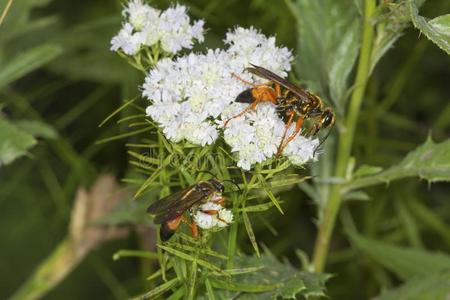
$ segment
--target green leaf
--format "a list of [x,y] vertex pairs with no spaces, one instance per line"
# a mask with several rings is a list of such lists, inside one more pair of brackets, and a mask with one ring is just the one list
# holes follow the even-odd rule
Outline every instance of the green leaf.
[[[281,263],[275,257],[269,253],[265,253],[260,258],[247,256],[236,259],[235,265],[240,268],[258,267],[262,269],[255,272],[238,275],[234,275],[231,279],[211,282],[217,289],[215,292],[216,297],[222,299],[226,298],[230,299],[239,295],[239,299],[272,299],[285,298],[295,299],[302,296],[306,298],[311,297],[318,297],[325,296],[325,282],[328,278],[328,275],[322,274],[311,273],[298,270],[287,263]],[[239,293],[231,293],[235,291]]]
[[113,254],[113,260],[118,260],[123,257],[132,257],[143,258],[154,259],[158,259],[158,254],[154,252],[147,251],[131,250],[130,250],[123,249],[118,251]]
[[412,21],[415,27],[421,31],[425,36],[448,54],[450,54],[450,14],[440,16],[430,21],[419,15],[418,6],[415,0],[409,0],[409,9]]
[[372,174],[378,173],[383,170],[383,168],[376,166],[367,165],[363,164],[365,165],[361,165],[353,175],[355,177],[360,177],[370,175],[374,175]]
[[144,294],[138,296],[132,299],[154,299],[158,296],[166,292],[178,284],[179,280],[178,278],[175,278],[171,280],[160,285],[148,292]]
[[21,120],[17,121],[14,121],[14,124],[21,129],[27,132],[35,137],[40,137],[50,139],[55,139],[59,136],[58,135],[57,131],[51,126],[41,121],[35,120]]
[[11,60],[5,65],[0,65],[0,88],[1,88],[33,71],[49,62],[62,53],[62,50],[60,46],[49,44],[45,44],[31,49],[19,54]]
[[26,154],[28,149],[29,149],[37,143],[33,136],[15,126],[3,118],[0,118],[0,165],[5,164],[9,164],[17,158]]
[[285,0],[297,20],[298,41],[299,63],[295,64],[297,73],[302,80],[306,80],[311,89],[328,100],[332,100],[337,108],[343,110],[348,87],[347,82],[348,77],[355,64],[360,44],[360,37],[361,23],[356,4],[351,0],[343,0],[339,1],[331,0]]
[[260,256],[259,248],[257,243],[256,238],[254,234],[250,220],[247,213],[244,210],[242,213],[242,216],[247,233],[251,243],[258,257]]
[[376,17],[376,26],[375,37],[373,41],[373,48],[371,54],[371,60],[370,73],[371,73],[381,58],[393,45],[402,34],[404,30],[410,25],[410,19],[406,1],[390,2],[385,1],[380,4],[379,8],[383,8],[383,13]]
[[370,176],[363,176],[356,179],[344,186],[344,192],[355,189],[382,183],[387,183],[391,181],[407,177],[412,177],[417,176],[431,182],[446,181],[450,181],[450,139],[440,143],[434,143],[429,137],[426,142],[411,152],[399,163],[386,170]]
[[264,190],[269,198],[273,203],[282,215],[284,213],[280,205],[280,203],[273,193],[269,185],[261,174],[257,174],[257,178],[258,178],[260,184],[263,186]]
[[208,262],[208,261],[197,258],[178,250],[162,245],[156,245],[160,248],[170,253],[183,259],[191,262],[196,261],[197,264],[204,267],[216,272],[223,274],[226,274],[226,271],[221,270],[220,268],[213,264]]
[[379,241],[367,238],[355,233],[348,233],[355,246],[366,253],[377,262],[394,273],[401,278],[406,280],[414,276],[425,276],[436,273],[440,271],[450,269],[450,256],[440,253],[436,253],[419,249],[402,247],[389,244]]
[[433,274],[429,274],[423,277],[416,278],[409,280],[399,287],[384,292],[372,300],[426,300],[449,299],[450,295],[450,271]]

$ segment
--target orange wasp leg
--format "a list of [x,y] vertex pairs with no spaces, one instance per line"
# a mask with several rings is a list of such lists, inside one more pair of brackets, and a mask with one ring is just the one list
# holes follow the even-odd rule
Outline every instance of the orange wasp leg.
[[287,145],[298,135],[301,130],[303,123],[304,119],[303,118],[299,118],[296,122],[296,127],[294,133],[287,138],[286,142],[284,142],[278,150],[276,158],[277,157],[279,157]]
[[220,211],[214,210],[202,210],[203,213],[210,215],[214,215],[218,218],[217,219],[227,224],[229,224],[229,223],[222,219],[218,216],[219,212]]
[[256,84],[248,81],[244,79],[243,79],[239,76],[234,73],[231,73],[232,77],[234,77],[245,84],[249,85],[253,87],[262,86],[269,86],[273,84],[272,81],[269,81],[265,83],[261,84]]
[[256,101],[251,104],[240,113],[226,120],[224,124],[224,127],[226,127],[229,122],[230,121],[243,115],[249,111],[252,110],[256,109],[257,106],[260,101],[258,100],[254,100]]
[[183,216],[182,221],[190,227],[191,233],[194,238],[197,238],[198,236],[198,228],[196,223],[192,222],[191,222],[187,220],[186,220]]
[[284,143],[287,133],[287,132],[289,128],[292,123],[294,115],[295,115],[293,111],[287,113],[289,116],[289,118],[285,126],[285,129],[279,146],[277,152],[276,158],[278,158],[280,155],[281,154]]

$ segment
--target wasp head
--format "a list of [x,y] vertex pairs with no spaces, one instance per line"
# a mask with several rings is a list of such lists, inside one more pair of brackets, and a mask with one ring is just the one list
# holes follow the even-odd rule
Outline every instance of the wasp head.
[[330,110],[332,109],[327,109],[323,111],[321,118],[321,127],[324,128],[332,127],[334,125],[335,121],[335,114]]
[[225,188],[224,187],[223,183],[214,178],[210,179],[209,181],[214,188],[215,188],[217,192],[223,193]]

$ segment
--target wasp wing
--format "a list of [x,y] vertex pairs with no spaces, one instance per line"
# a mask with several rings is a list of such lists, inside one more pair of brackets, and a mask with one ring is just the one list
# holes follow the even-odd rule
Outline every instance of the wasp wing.
[[197,203],[203,200],[208,195],[203,192],[196,190],[194,185],[185,189],[158,200],[150,206],[146,211],[155,215],[154,222],[156,224],[160,224],[174,219],[180,216],[187,210]]
[[305,90],[295,85],[284,79],[278,75],[269,70],[262,67],[251,64],[253,66],[246,68],[246,70],[258,76],[269,80],[280,85],[289,90],[299,97],[303,101],[310,102],[311,94]]
[[191,186],[174,193],[169,195],[169,196],[159,199],[153,203],[147,208],[147,212],[151,214],[157,214],[166,211],[172,207],[177,205],[179,203],[178,202],[182,201],[187,194],[195,187]]

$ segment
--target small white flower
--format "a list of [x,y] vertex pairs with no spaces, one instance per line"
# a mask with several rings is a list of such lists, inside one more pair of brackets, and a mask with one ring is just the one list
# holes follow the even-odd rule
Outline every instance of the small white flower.
[[[243,91],[251,87],[231,75],[234,74],[252,83],[268,81],[243,70],[251,64],[261,65],[284,77],[289,69],[293,54],[286,48],[276,47],[274,37],[268,38],[253,28],[247,29],[238,27],[227,33],[224,43],[229,47],[225,50],[209,50],[204,54],[191,54],[171,60],[163,59],[146,75],[142,94],[153,102],[147,109],[147,114],[155,121],[159,123],[165,135],[175,143],[183,139],[201,146],[214,143],[223,129],[223,138],[235,155],[239,167],[248,171],[255,163],[260,163],[275,156],[285,130],[285,124],[278,114],[275,105],[267,102],[258,104],[257,108],[229,121],[226,128],[223,127],[224,121],[242,112],[249,104],[235,102],[236,97]],[[313,158],[314,146],[318,144],[299,135],[282,153],[294,164],[301,165]],[[185,16],[185,9],[178,6],[162,13],[167,23],[174,23],[183,31],[190,21]],[[293,124],[286,136],[293,132]]]
[[111,50],[114,51],[122,50],[125,54],[129,55],[133,55],[137,53],[139,49],[142,42],[142,35],[139,33],[133,33],[133,26],[129,23],[125,23],[123,27],[116,36],[113,37],[111,41]]
[[217,222],[217,220],[216,216],[207,214],[200,211],[197,211],[195,215],[193,216],[194,220],[194,221],[200,228],[205,229],[210,229],[216,226]]
[[233,222],[233,215],[231,211],[231,210],[224,209],[219,210],[219,214],[218,217],[219,221],[217,224],[217,226],[221,227],[225,227],[231,223]]
[[144,4],[142,0],[133,0],[129,2],[127,7],[123,10],[122,15],[126,17],[131,25],[133,25],[134,29],[138,31],[142,29],[146,23],[151,22],[154,17],[159,15],[160,11],[151,7],[146,4]]
[[298,135],[295,139],[288,144],[282,153],[288,157],[292,164],[297,165],[302,165],[311,160],[317,159],[317,152],[316,150],[319,144],[319,139],[309,139],[302,136]]
[[185,6],[177,5],[162,12],[146,4],[141,0],[131,0],[124,9],[122,13],[125,19],[123,27],[115,37],[111,40],[111,51],[122,51],[128,55],[134,55],[144,46],[152,47],[159,43],[163,51],[170,54],[175,54],[183,49],[191,49],[195,40],[201,42],[204,40],[204,20],[195,21],[192,25],[190,19],[186,12],[187,10]]
[[[194,221],[200,228],[205,229],[211,229],[215,227],[219,227],[219,228],[228,226],[233,220],[233,215],[231,211],[226,209],[220,205],[216,203],[212,202],[207,202],[199,207],[199,210],[194,213],[193,217]],[[205,211],[217,211],[217,214],[209,214]]]

